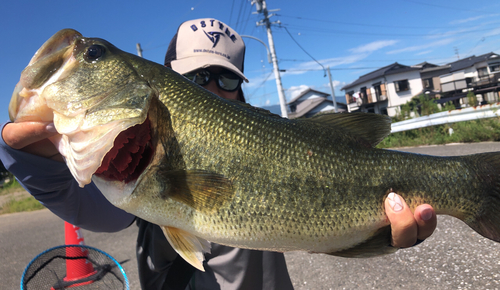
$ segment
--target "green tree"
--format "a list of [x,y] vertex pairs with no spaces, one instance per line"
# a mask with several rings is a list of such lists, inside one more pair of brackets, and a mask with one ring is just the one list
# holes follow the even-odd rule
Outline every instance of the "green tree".
[[420,108],[420,116],[424,116],[436,113],[440,111],[437,103],[432,99],[427,96],[422,94],[418,98],[418,100]]
[[452,103],[454,102],[448,101],[447,104],[446,102],[444,106],[443,106],[441,111],[448,111],[455,110],[456,108],[454,104]]
[[470,106],[477,106],[477,98],[475,94],[471,91],[469,91],[466,97],[467,97],[469,107]]

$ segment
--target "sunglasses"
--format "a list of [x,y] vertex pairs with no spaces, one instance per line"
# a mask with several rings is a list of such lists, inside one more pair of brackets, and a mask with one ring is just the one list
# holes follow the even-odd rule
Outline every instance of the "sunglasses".
[[212,78],[216,81],[216,85],[221,89],[225,91],[231,92],[237,90],[242,82],[241,78],[232,72],[225,70],[222,72],[217,74],[209,71],[205,69],[201,69],[196,71],[182,75],[190,80],[199,85],[203,86],[207,85]]

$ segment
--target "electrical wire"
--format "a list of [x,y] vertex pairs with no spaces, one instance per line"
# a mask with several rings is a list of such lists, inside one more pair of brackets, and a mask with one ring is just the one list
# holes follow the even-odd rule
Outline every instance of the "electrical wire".
[[228,21],[229,25],[233,26],[232,22],[231,22],[232,20],[233,10],[235,2],[235,0],[233,0],[232,3],[230,13],[229,23]]
[[422,2],[418,1],[408,0],[404,0],[404,1],[422,5],[441,8],[452,10],[464,11],[469,12],[473,12],[484,13],[485,11],[474,10],[470,9],[457,8],[457,7],[446,6]]
[[323,68],[324,74],[324,78],[326,75],[326,70],[324,66],[319,62],[310,54],[300,45],[290,33],[286,27],[283,27],[286,31],[288,34],[292,39],[299,47],[300,48],[310,57]]
[[[366,27],[372,27],[389,28],[420,29],[435,29],[442,28],[440,29],[461,28],[469,28],[469,25],[465,26],[457,26],[455,25],[451,27],[450,26],[446,27],[430,26],[402,26],[400,25],[396,26],[392,25],[370,24],[357,23],[328,20],[319,19],[315,18],[311,18],[296,16],[277,14],[277,16],[288,18],[292,18],[302,20],[313,21],[327,23],[347,25]],[[491,23],[496,28],[500,22],[499,21]]]
[[273,71],[271,71],[263,81],[257,86],[253,92],[248,95],[248,97],[249,99],[253,97],[253,95],[258,91],[256,90],[260,89],[273,73]]
[[316,33],[340,34],[344,34],[352,36],[354,35],[373,36],[377,36],[398,37],[402,38],[413,37],[431,37],[438,38],[453,35],[462,34],[460,35],[467,34],[487,31],[491,31],[493,29],[479,29],[460,31],[445,32],[443,33],[426,34],[392,33],[381,33],[367,32],[349,31],[345,30],[325,29],[320,29],[312,27],[301,26],[285,24],[282,24],[282,26],[303,31],[312,31]]

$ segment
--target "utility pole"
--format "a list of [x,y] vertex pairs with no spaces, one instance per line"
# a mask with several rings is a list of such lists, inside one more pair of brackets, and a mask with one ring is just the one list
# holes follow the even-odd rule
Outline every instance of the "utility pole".
[[136,47],[136,48],[138,56],[142,58],[143,57],[142,53],[143,51],[139,42],[138,44],[137,42]]
[[334,105],[334,112],[337,113],[338,111],[336,99],[335,93],[330,70],[330,69],[329,65],[327,68],[327,72],[328,72],[330,86],[332,94],[332,97]]
[[[264,19],[258,22],[257,21],[257,26],[265,25],[267,31],[269,47],[270,50],[274,73],[280,102],[281,114],[283,118],[288,118],[285,96],[281,81],[280,73],[277,59],[274,44],[271,28],[271,24],[275,24],[270,22],[269,18],[273,16],[273,14],[269,14],[265,0],[253,0],[251,4],[255,4],[256,6],[257,13],[261,13],[264,15]],[[270,10],[273,11],[279,11],[277,10]],[[275,23],[280,23],[279,21]]]

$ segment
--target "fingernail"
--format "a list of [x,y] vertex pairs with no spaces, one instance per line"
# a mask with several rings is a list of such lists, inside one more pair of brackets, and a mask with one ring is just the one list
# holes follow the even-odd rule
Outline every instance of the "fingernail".
[[396,193],[392,192],[388,194],[388,197],[390,206],[393,210],[394,212],[398,212],[403,210],[403,204],[401,198]]
[[57,131],[55,127],[54,123],[50,123],[46,125],[46,130],[49,132],[56,133]]
[[431,219],[433,215],[433,211],[429,208],[425,208],[425,209],[421,211],[420,216],[423,219],[421,220],[427,221]]

